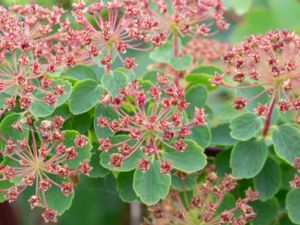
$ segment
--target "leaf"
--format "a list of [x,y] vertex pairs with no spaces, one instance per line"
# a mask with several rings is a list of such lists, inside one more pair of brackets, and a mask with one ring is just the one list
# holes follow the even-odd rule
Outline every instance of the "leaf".
[[272,137],[275,148],[275,151],[277,155],[290,163],[293,163],[295,158],[300,156],[300,133],[299,129],[298,129],[286,124],[277,127],[273,132]]
[[212,90],[218,88],[213,86],[212,86],[210,81],[208,80],[213,77],[214,73],[217,72],[222,74],[224,72],[219,68],[214,66],[208,65],[210,66],[200,66],[193,70],[186,76],[185,77],[186,81],[187,81],[192,85],[201,84],[206,86],[208,90]]
[[182,178],[181,177],[176,175],[176,173],[175,172],[172,176],[172,188],[174,188],[178,190],[182,191],[184,190],[189,191],[193,190],[197,182],[197,176],[194,174],[189,175],[184,177],[185,179],[185,187],[183,188]]
[[204,85],[198,85],[196,86],[194,86],[187,91],[185,97],[186,97],[186,101],[190,104],[186,111],[189,117],[192,118],[194,114],[195,107],[204,107],[207,99],[208,92]]
[[125,74],[118,71],[114,71],[110,73],[104,75],[101,81],[103,86],[112,96],[116,97],[119,93],[120,88],[125,87],[127,84],[127,78]]
[[227,150],[225,150],[221,152],[216,156],[215,165],[215,170],[219,176],[223,177],[226,174],[231,174],[232,172],[230,166],[230,159],[231,151]]
[[125,173],[120,173],[117,178],[117,189],[119,193],[119,195],[122,200],[122,201],[130,203],[131,202],[138,200],[138,198],[136,194],[133,189],[133,186],[134,172],[123,172]]
[[42,98],[43,99],[45,95],[45,92],[42,92],[38,90],[34,90],[33,94],[36,98],[36,100],[33,100],[29,108],[30,111],[34,116],[39,117],[45,117],[51,115],[54,111],[56,107],[60,106],[66,102],[69,98],[71,93],[71,89],[72,87],[70,82],[68,81],[58,80],[54,80],[52,86],[53,87],[49,89],[49,91],[53,91],[55,85],[63,85],[64,87],[64,93],[63,95],[58,97],[55,105],[49,105],[43,102]]
[[72,113],[76,115],[81,114],[88,111],[96,105],[98,101],[101,97],[104,91],[104,90],[96,81],[90,80],[85,80],[77,82],[73,88],[70,99],[70,110]]
[[[53,186],[45,192],[45,197],[49,208],[57,211],[58,215],[62,215],[64,212],[70,208],[75,195],[74,192],[71,193],[67,196],[66,196],[61,192],[60,188],[55,185],[51,185]],[[53,178],[51,178],[52,180],[57,181],[57,179]]]
[[300,204],[300,189],[291,189],[288,193],[286,199],[286,210],[287,208],[288,215],[292,222],[299,224],[300,222],[300,210],[299,212]]
[[96,178],[101,178],[107,176],[109,174],[109,170],[108,170],[101,165],[100,162],[100,158],[101,152],[97,151],[97,149],[95,150],[98,152],[94,152],[92,155],[90,163],[89,163],[92,168],[93,168],[89,173],[89,177]]
[[[5,180],[4,181],[0,181],[0,190],[2,190],[12,187],[14,184],[9,181]],[[4,192],[0,192],[0,203],[2,203],[6,201],[6,193]]]
[[[127,159],[122,163],[121,167],[117,168],[114,168],[116,167],[110,165],[110,156],[112,153],[116,153],[118,152],[117,148],[113,148],[107,152],[103,152],[101,155],[101,157],[100,162],[102,166],[112,171],[116,171],[125,172],[130,171],[136,168],[137,162],[138,159],[143,158],[144,154],[142,153],[140,149],[138,149]],[[110,138],[112,144],[118,143],[126,140],[130,138],[126,135],[117,135]],[[131,146],[133,146],[135,142],[136,141],[130,141],[127,143]]]
[[165,63],[169,64],[171,60],[173,57],[173,45],[169,42],[161,46],[156,48],[152,51],[151,51],[150,55],[149,55],[151,59],[157,62]]
[[279,204],[276,198],[274,198],[265,202],[257,201],[256,201],[251,204],[253,206],[255,213],[256,211],[256,216],[253,221],[253,225],[270,225],[274,223],[271,223],[275,220],[279,211]]
[[102,116],[105,117],[106,117],[111,121],[114,119],[118,119],[118,114],[111,107],[107,105],[99,104],[96,108],[95,116],[94,121],[94,128],[97,138],[107,138],[113,136],[114,133],[107,127],[103,128],[99,127],[97,122],[97,118]]
[[216,212],[217,215],[221,214],[223,211],[228,210],[226,211],[233,209],[235,207],[236,201],[234,195],[233,195],[230,193],[225,193],[225,194]]
[[237,116],[232,119],[230,123],[230,127],[231,131],[230,134],[233,138],[241,141],[245,141],[250,139],[256,135],[260,130],[262,125],[262,122],[260,118],[254,114],[250,113],[244,113],[242,114]]
[[[71,160],[68,160],[67,163],[70,169],[76,169],[78,168],[80,163],[85,160],[90,161],[90,159],[92,155],[91,151],[92,147],[92,145],[89,139],[86,136],[86,139],[88,142],[86,146],[82,147],[78,147],[76,148],[76,152],[78,153],[77,157]],[[64,133],[64,139],[63,143],[66,147],[70,147],[74,146],[74,143],[76,135],[79,135],[79,132],[74,130],[66,130]]]
[[263,141],[258,141],[254,139],[251,139],[245,142],[240,142],[235,145],[231,153],[230,166],[232,168],[233,174],[237,179],[247,178],[251,178],[255,176],[260,172],[264,165],[267,157],[268,151],[267,147]]
[[79,65],[72,67],[66,70],[61,73],[61,77],[68,78],[80,81],[83,80],[91,80],[98,81],[98,78],[93,69],[87,66],[83,65]]
[[211,133],[212,137],[211,144],[218,145],[234,145],[237,141],[230,136],[230,131],[229,124],[225,123],[227,124],[221,124],[216,127],[214,127],[211,129]]
[[187,69],[192,63],[193,58],[192,57],[191,55],[187,54],[186,55],[178,57],[172,57],[170,61],[170,65],[175,69],[178,71],[182,71]]
[[[4,118],[1,122],[0,125],[0,134],[2,134],[6,139],[11,138],[15,141],[17,140],[21,140],[24,138],[23,133],[17,130],[12,127],[15,123],[21,119],[21,115],[16,113],[12,113]],[[0,140],[0,152],[1,152],[5,144],[1,137]],[[25,134],[28,134],[28,127],[24,125],[23,128],[25,132]]]
[[126,77],[128,81],[128,82],[132,82],[136,80],[138,78],[142,76],[143,75],[137,75],[135,71],[133,70],[128,70],[122,67],[118,67],[120,68],[116,68],[114,71],[116,72],[123,73]]
[[252,0],[230,0],[229,2],[232,9],[239,15],[243,15],[249,11],[252,5]]
[[191,140],[186,140],[185,142],[187,145],[186,149],[182,152],[177,152],[177,151],[173,149],[169,149],[163,152],[162,156],[164,161],[169,160],[172,162],[172,166],[177,169],[184,172],[188,173],[192,173],[200,170],[204,168],[207,163],[206,159],[206,155],[204,154],[204,150],[195,142]]
[[90,113],[91,112],[87,112],[82,114],[73,116],[64,122],[63,127],[63,129],[68,130],[76,130],[82,134],[85,134],[89,129],[92,123],[92,119]]
[[152,205],[156,204],[159,200],[164,199],[167,195],[169,191],[171,184],[171,176],[169,175],[161,174],[160,171],[160,166],[159,161],[155,160],[151,165],[149,170],[145,172],[138,170],[135,171],[133,183],[133,188],[136,194],[140,197],[141,201],[147,205]]
[[211,139],[211,134],[209,128],[206,126],[197,126],[191,129],[191,131],[192,132],[187,138],[192,140],[194,141],[203,148],[205,148],[209,146]]
[[255,188],[259,193],[259,199],[263,201],[265,201],[273,197],[278,191],[280,187],[281,181],[281,173],[280,168],[278,164],[274,159],[270,158],[268,158],[263,168],[258,175],[254,178],[254,182]]

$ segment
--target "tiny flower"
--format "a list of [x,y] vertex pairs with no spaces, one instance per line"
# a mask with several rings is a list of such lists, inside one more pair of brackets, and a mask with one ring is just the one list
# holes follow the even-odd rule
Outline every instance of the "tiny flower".
[[42,216],[47,224],[49,222],[55,222],[53,223],[57,222],[57,212],[55,210],[49,209],[45,209],[45,210],[42,214]]
[[160,172],[163,174],[169,174],[172,169],[173,169],[171,163],[172,162],[168,160],[168,161],[161,162],[160,165]]

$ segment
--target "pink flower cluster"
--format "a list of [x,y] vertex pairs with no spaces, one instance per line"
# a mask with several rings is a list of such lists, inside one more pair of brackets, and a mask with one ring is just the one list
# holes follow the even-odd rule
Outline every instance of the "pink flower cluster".
[[138,161],[138,168],[145,171],[149,169],[151,159],[156,157],[160,162],[161,173],[169,173],[172,169],[171,161],[162,161],[161,156],[164,146],[179,152],[184,151],[187,146],[184,139],[191,134],[191,129],[197,126],[206,126],[205,120],[206,116],[202,108],[195,108],[194,118],[190,121],[187,121],[183,113],[188,106],[184,96],[184,90],[171,83],[164,75],[157,74],[158,86],[151,86],[147,92],[140,86],[138,82],[131,83],[128,87],[121,90],[119,97],[114,98],[107,95],[102,99],[102,103],[110,106],[118,115],[119,119],[109,120],[106,116],[97,117],[98,125],[103,128],[108,127],[113,132],[120,132],[127,135],[127,139],[113,144],[109,138],[99,138],[100,145],[99,149],[103,151],[108,152],[114,148],[117,148],[117,153],[110,154],[110,164],[116,167],[120,167],[124,161],[133,155],[137,151],[142,151],[146,157]]
[[[42,121],[37,130],[38,138],[35,132],[32,119],[30,116],[16,122],[13,126],[17,133],[22,135],[20,139],[15,140],[0,133],[0,140],[5,144],[3,149],[1,149],[0,154],[6,158],[5,164],[0,164],[0,181],[3,182],[7,181],[10,184],[8,188],[1,189],[0,192],[5,193],[6,199],[10,202],[15,201],[22,192],[28,187],[33,186],[35,191],[28,201],[32,209],[39,206],[45,208],[42,216],[46,222],[56,222],[57,211],[48,207],[46,193],[54,187],[59,188],[64,195],[68,196],[74,191],[73,184],[69,178],[70,175],[79,173],[88,174],[91,168],[86,160],[80,162],[78,168],[70,168],[68,163],[77,158],[79,150],[88,144],[87,138],[82,135],[78,135],[74,138],[72,146],[66,146],[64,143],[65,137],[64,132],[60,131],[63,124],[63,119],[59,116],[54,117],[52,121],[46,120]],[[32,139],[28,140],[28,130]]]
[[259,91],[256,95],[249,99],[239,96],[234,100],[233,105],[238,110],[244,109],[248,103],[255,100],[264,94],[269,95],[271,99],[270,104],[258,104],[254,110],[257,115],[262,116],[266,116],[273,108],[276,103],[280,112],[300,111],[300,100],[299,96],[300,92],[300,75],[299,71],[300,55],[300,38],[297,34],[283,30],[278,31],[272,31],[264,35],[254,35],[246,39],[224,55],[223,59],[227,66],[226,68],[232,81],[238,85],[232,85],[225,82],[226,78],[217,73],[211,80],[213,85],[220,85],[229,88],[241,89],[248,88],[256,88],[260,87]]
[[[212,171],[209,171],[206,176],[204,181],[200,184],[196,186],[191,199],[186,196],[182,199],[178,191],[173,190],[169,196],[158,204],[149,208],[150,216],[144,221],[143,225],[183,225],[206,224],[210,224],[219,225],[224,224],[241,225],[245,225],[255,218],[256,214],[253,209],[249,204],[249,202],[257,200],[258,196],[258,193],[251,190],[250,188],[245,191],[245,198],[237,200],[235,206],[231,209],[227,209],[218,213],[217,211],[224,198],[225,194],[235,189],[237,183],[234,177],[230,175],[226,175],[222,178],[218,178],[216,173]],[[187,175],[181,173],[177,174],[184,183]]]

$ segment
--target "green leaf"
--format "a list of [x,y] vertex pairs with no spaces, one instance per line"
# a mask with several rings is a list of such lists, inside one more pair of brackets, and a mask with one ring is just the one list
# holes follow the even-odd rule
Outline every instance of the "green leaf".
[[194,141],[203,148],[205,148],[209,146],[211,139],[211,134],[209,128],[206,126],[197,126],[191,129],[191,131],[192,132],[187,138],[192,140]]
[[87,112],[82,114],[73,116],[64,122],[63,129],[68,130],[76,130],[80,132],[81,134],[85,134],[89,129],[92,123],[92,119],[90,113],[91,112]]
[[240,142],[235,145],[231,153],[230,166],[232,168],[234,176],[239,179],[246,178],[251,178],[255,176],[260,172],[264,165],[267,158],[268,151],[267,147],[263,141],[258,141],[254,139],[251,139],[245,142]]
[[279,211],[279,204],[276,198],[274,198],[265,202],[257,201],[251,204],[253,206],[255,213],[256,211],[256,216],[253,221],[253,225],[270,225],[274,223],[271,223],[275,220]]
[[[14,184],[9,181],[5,180],[6,181],[0,181],[0,190],[2,190],[12,187]],[[4,192],[0,192],[0,203],[2,203],[6,201],[6,193]]]
[[211,129],[211,133],[212,137],[211,144],[218,145],[234,145],[237,141],[230,136],[230,131],[229,124],[225,123],[227,124],[221,124]]
[[[101,155],[101,157],[100,162],[102,166],[112,171],[116,171],[125,172],[130,171],[136,168],[137,162],[138,159],[143,158],[144,154],[142,153],[141,149],[137,149],[131,156],[122,163],[121,167],[117,168],[114,168],[116,167],[110,165],[110,155],[113,153],[117,153],[118,151],[116,147],[114,148],[113,148],[107,152],[103,152]],[[130,138],[126,135],[117,135],[110,138],[112,144],[118,143],[126,140]],[[134,140],[130,141],[127,143],[131,146],[134,146],[135,142]]]
[[278,191],[280,187],[281,181],[281,173],[280,168],[278,164],[274,159],[270,158],[268,158],[263,168],[258,175],[254,178],[254,182],[255,188],[259,193],[259,199],[263,201],[267,200],[273,197]]
[[[78,153],[77,157],[71,160],[68,160],[67,163],[70,169],[76,169],[78,168],[80,163],[85,160],[90,161],[90,159],[92,155],[91,151],[92,147],[92,145],[89,139],[86,136],[86,139],[88,142],[86,146],[82,147],[78,147],[76,148],[76,152]],[[63,143],[66,147],[70,147],[74,146],[74,143],[76,135],[79,135],[79,132],[74,130],[66,130],[64,133],[64,139]]]
[[277,127],[273,132],[272,137],[275,148],[275,151],[278,156],[291,163],[293,163],[295,158],[300,156],[300,133],[299,129],[296,128],[286,124]]
[[93,69],[87,66],[83,65],[78,65],[73,67],[72,67],[66,70],[61,73],[61,77],[77,80],[79,81],[84,80],[93,80],[97,81],[98,79],[98,78]]
[[149,55],[151,59],[157,62],[165,63],[169,64],[171,60],[173,57],[173,45],[169,42],[161,46],[154,49]]
[[77,82],[73,88],[70,99],[70,110],[72,113],[76,115],[81,114],[88,111],[96,105],[98,101],[101,97],[104,91],[104,90],[96,81],[90,80],[85,80]]
[[289,217],[293,223],[299,224],[300,222],[300,210],[299,212],[300,204],[300,189],[291,189],[287,195],[286,200],[286,207]]
[[200,170],[204,168],[207,163],[206,159],[206,155],[204,154],[204,150],[195,142],[191,140],[186,140],[185,142],[187,145],[186,149],[182,152],[177,152],[177,151],[173,149],[169,149],[163,152],[162,156],[164,161],[169,160],[172,162],[172,166],[177,169],[184,172],[188,173],[192,173]]
[[230,134],[233,138],[241,141],[245,141],[250,139],[256,135],[260,130],[262,125],[262,122],[260,118],[254,114],[250,113],[244,113],[233,118],[230,123],[230,127],[231,131]]
[[102,116],[105,117],[106,117],[111,121],[114,119],[118,119],[118,115],[115,111],[114,109],[107,105],[99,104],[96,108],[95,116],[94,121],[94,128],[97,138],[107,138],[113,136],[114,133],[107,127],[103,128],[99,127],[97,122],[97,118]]
[[231,151],[227,150],[225,150],[221,152],[216,156],[215,165],[215,170],[219,176],[223,177],[226,174],[231,174],[232,172],[230,166],[230,159]]
[[101,152],[98,151],[96,147],[96,151],[98,152],[94,152],[92,155],[90,163],[89,163],[92,168],[93,168],[89,173],[89,177],[96,178],[101,178],[107,176],[109,174],[109,170],[108,170],[101,165],[100,162],[100,158]]
[[138,198],[136,194],[133,189],[133,186],[134,172],[123,172],[125,173],[120,173],[117,178],[117,189],[119,193],[119,195],[123,202],[132,202],[138,200]]
[[195,109],[195,107],[204,107],[207,99],[208,92],[204,85],[198,85],[196,86],[194,86],[187,91],[185,96],[188,103],[190,103],[190,104],[186,111],[188,115],[190,118],[193,117]]
[[110,73],[104,75],[101,81],[103,86],[111,95],[115,97],[116,96],[119,94],[119,89],[126,86],[127,84],[127,78],[125,74],[119,71],[114,71]]
[[200,66],[193,70],[186,76],[185,77],[186,81],[187,81],[192,85],[201,84],[206,86],[208,90],[212,90],[218,88],[213,86],[212,86],[210,81],[208,80],[213,77],[214,73],[217,72],[222,74],[224,72],[219,68],[214,66],[210,66],[210,65],[208,66]]
[[236,203],[235,196],[230,193],[225,193],[225,194],[216,212],[217,215],[221,214],[223,211],[227,210],[227,211],[234,208]]
[[31,105],[30,105],[29,109],[32,114],[37,117],[45,117],[51,115],[54,111],[56,107],[60,106],[66,102],[69,98],[71,93],[71,89],[72,87],[70,82],[68,81],[58,80],[54,80],[52,86],[53,87],[48,90],[52,91],[54,89],[55,85],[63,85],[64,87],[64,93],[63,95],[58,97],[57,100],[56,104],[52,106],[47,104],[42,101],[45,95],[45,92],[42,92],[39,90],[34,91],[33,94],[37,99],[32,101]]
[[177,57],[172,57],[170,61],[171,66],[178,71],[182,71],[187,69],[192,63],[193,58],[192,57],[192,56],[188,54],[183,56]]
[[235,13],[239,15],[243,15],[249,11],[252,5],[252,0],[230,0],[229,2],[231,7],[235,12]]
[[197,183],[197,176],[194,174],[188,175],[184,177],[185,181],[185,187],[183,188],[182,178],[180,176],[176,175],[176,171],[173,175],[172,173],[172,188],[174,188],[181,191],[185,190],[188,191],[192,191]]
[[[22,132],[21,132],[17,130],[12,127],[15,123],[21,119],[21,115],[16,113],[12,113],[4,118],[1,122],[0,125],[0,134],[2,134],[6,139],[11,138],[15,141],[17,140],[21,140],[24,138]],[[0,140],[0,152],[1,152],[5,144],[1,137]],[[28,127],[24,125],[23,130],[24,128],[25,133],[28,134]]]
[[133,188],[136,194],[140,197],[141,201],[147,205],[152,205],[156,204],[159,200],[164,199],[167,195],[169,191],[169,189],[171,185],[171,176],[160,173],[160,165],[159,161],[155,160],[151,165],[149,170],[145,172],[138,170],[135,171],[133,183]]
[[[55,185],[51,185],[53,186],[48,190],[45,193],[45,197],[49,208],[53,209],[57,211],[58,215],[62,215],[64,212],[70,208],[75,195],[74,192],[71,193],[67,196],[66,196],[61,192],[60,188]],[[53,179],[55,181],[57,181],[58,180],[54,178],[50,178]]]

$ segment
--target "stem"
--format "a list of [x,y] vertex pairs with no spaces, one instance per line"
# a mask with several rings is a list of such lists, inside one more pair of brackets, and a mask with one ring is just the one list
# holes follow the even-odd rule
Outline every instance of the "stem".
[[[178,57],[179,53],[178,38],[178,34],[175,32],[174,31],[173,38],[173,53],[174,57]],[[175,71],[174,78],[174,82],[177,87],[179,87],[179,83],[180,75],[179,71]]]
[[271,103],[269,106],[264,126],[262,133],[263,140],[265,139],[267,135],[270,128],[271,121],[272,115],[273,110],[275,105],[276,99],[276,92],[275,92],[272,98]]

